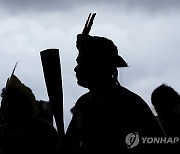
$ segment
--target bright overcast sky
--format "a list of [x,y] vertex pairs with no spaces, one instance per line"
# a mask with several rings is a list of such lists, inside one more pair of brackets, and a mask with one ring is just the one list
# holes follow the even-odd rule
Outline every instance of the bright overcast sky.
[[69,110],[74,104],[80,95],[87,91],[81,87],[77,86],[76,81],[75,74],[73,70],[76,65],[75,61],[77,54],[77,50],[75,45],[76,35],[82,31],[85,22],[90,12],[97,12],[90,34],[95,35],[104,36],[114,41],[119,50],[119,53],[127,62],[130,66],[119,70],[119,79],[121,84],[139,95],[151,106],[150,96],[154,88],[165,82],[179,92],[180,92],[180,37],[180,0],[98,0],[45,0],[0,0],[0,89],[4,87],[7,79],[10,75],[14,66],[17,61],[19,62],[15,72],[15,74],[25,85],[30,87],[38,100],[48,100],[42,69],[40,58],[40,51],[50,48],[58,48],[60,53],[63,81],[64,109],[65,125],[67,125],[71,117]]

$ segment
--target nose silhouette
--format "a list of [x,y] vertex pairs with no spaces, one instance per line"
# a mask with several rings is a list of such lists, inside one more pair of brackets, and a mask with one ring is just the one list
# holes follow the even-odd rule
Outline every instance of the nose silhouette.
[[74,67],[74,72],[77,72],[77,66]]

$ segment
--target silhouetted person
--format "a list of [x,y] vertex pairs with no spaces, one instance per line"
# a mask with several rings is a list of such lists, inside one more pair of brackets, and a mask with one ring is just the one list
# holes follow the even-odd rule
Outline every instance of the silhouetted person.
[[[143,136],[149,137],[159,136],[163,136],[162,131],[155,117],[146,103],[141,97],[120,85],[117,78],[118,74],[117,67],[127,67],[127,64],[119,54],[117,48],[112,41],[104,37],[86,35],[85,33],[77,35],[77,40],[76,45],[79,52],[77,59],[77,65],[74,70],[75,71],[78,85],[89,89],[89,91],[81,96],[77,101],[72,110],[73,116],[66,132],[66,138],[67,148],[69,153],[86,153],[90,154],[99,153],[114,153],[143,152],[149,147],[148,151],[152,148],[151,145],[142,145],[142,140],[138,141],[138,133],[140,138]],[[138,146],[131,148],[130,145],[134,141],[126,136],[131,133],[136,134]]]
[[172,87],[165,84],[163,84],[159,86],[152,92],[151,99],[152,103],[157,113],[158,117],[158,119],[162,125],[163,128],[167,136],[169,136],[180,137],[180,96]]
[[0,128],[0,148],[3,154],[38,154],[42,153],[56,154],[59,142],[57,132],[53,125],[38,116],[38,110],[36,102],[35,97],[30,88],[26,87],[15,75],[12,75],[7,82],[6,87],[2,91],[2,97],[1,108],[3,119],[2,124]]

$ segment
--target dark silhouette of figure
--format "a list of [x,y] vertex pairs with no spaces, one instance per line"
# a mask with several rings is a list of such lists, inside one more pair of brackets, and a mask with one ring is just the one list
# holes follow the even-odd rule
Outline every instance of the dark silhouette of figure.
[[38,108],[38,115],[42,118],[48,121],[49,122],[53,125],[54,124],[53,119],[53,112],[51,104],[49,101],[37,100],[36,100]]
[[39,117],[38,114],[38,110],[35,97],[30,88],[24,85],[16,76],[12,74],[8,80],[6,86],[2,91],[1,112],[2,114],[0,132],[0,148],[3,154],[15,154],[13,153],[22,154],[38,154],[42,153],[57,154],[59,141],[57,132],[53,125],[46,120]]
[[151,98],[152,103],[156,111],[158,116],[157,117],[164,130],[165,134],[168,136],[176,137],[180,137],[180,96],[172,87],[167,85],[168,84],[162,84],[156,88],[152,93]]
[[[145,152],[152,149],[151,145],[143,144],[141,138],[143,136],[147,137],[162,136],[164,135],[155,117],[146,103],[141,97],[121,85],[117,79],[118,73],[117,67],[127,67],[128,65],[120,55],[119,57],[117,48],[112,41],[104,37],[92,36],[83,33],[77,35],[77,39],[76,46],[79,51],[77,59],[77,65],[74,70],[75,71],[78,85],[89,89],[89,91],[81,96],[77,101],[75,105],[71,110],[73,115],[66,132],[66,144],[68,153],[86,153],[90,154],[99,153],[124,153]],[[134,139],[130,138],[134,136]]]

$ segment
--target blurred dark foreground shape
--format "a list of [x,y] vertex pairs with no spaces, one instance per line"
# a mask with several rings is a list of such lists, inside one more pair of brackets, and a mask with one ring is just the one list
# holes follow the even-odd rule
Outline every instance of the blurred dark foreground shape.
[[34,95],[31,89],[23,84],[13,73],[8,80],[5,87],[2,91],[1,113],[2,113],[0,129],[0,148],[3,154],[15,154],[13,153],[22,154],[38,154],[43,153],[52,154],[56,154],[58,150],[59,142],[58,134],[56,130],[52,124],[39,116],[38,106]]
[[63,91],[62,82],[61,69],[61,65],[59,53],[59,49],[47,49],[40,52],[40,53],[42,65],[44,76],[45,81],[48,95],[52,108],[52,109],[56,124],[59,137],[60,145],[59,144],[60,152],[63,152],[63,148],[64,132],[64,127],[63,108]]

